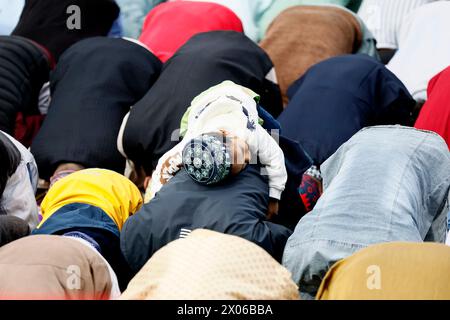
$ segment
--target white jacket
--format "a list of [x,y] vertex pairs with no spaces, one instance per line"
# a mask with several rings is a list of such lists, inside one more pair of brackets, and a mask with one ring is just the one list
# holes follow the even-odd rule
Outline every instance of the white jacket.
[[28,223],[31,230],[33,230],[37,225],[39,221],[39,212],[35,197],[38,181],[38,170],[33,155],[19,142],[9,135],[4,132],[1,132],[14,144],[21,154],[21,160],[19,165],[13,175],[8,180],[3,193],[1,196],[1,204],[8,215],[15,216],[22,219]]
[[405,85],[415,100],[428,100],[427,92],[428,82],[441,71],[450,65],[450,42],[446,40],[447,34],[450,27],[450,1],[437,1],[419,7],[410,13],[403,21],[397,33],[399,49],[387,66]]
[[181,153],[186,144],[192,139],[206,133],[218,132],[223,129],[233,136],[237,136],[247,142],[252,156],[250,163],[255,164],[258,158],[261,164],[265,166],[263,174],[267,174],[269,181],[269,197],[279,200],[286,184],[287,176],[283,152],[275,140],[258,122],[257,104],[254,99],[255,94],[251,90],[235,84],[230,81],[226,81],[209,89],[194,99],[189,110],[189,114],[187,131],[182,141],[169,151],[159,160],[158,165],[152,176],[152,180],[149,187],[150,199],[159,191],[163,184],[161,179],[167,181],[182,167]]

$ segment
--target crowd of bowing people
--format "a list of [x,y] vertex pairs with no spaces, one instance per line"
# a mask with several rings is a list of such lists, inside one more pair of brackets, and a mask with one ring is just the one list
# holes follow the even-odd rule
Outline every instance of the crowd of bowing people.
[[[450,214],[450,44],[444,38],[450,24],[450,2],[429,0],[212,0],[208,1],[108,0],[0,0],[0,299],[255,299],[259,300],[338,299],[450,299]],[[67,7],[73,5],[80,7],[81,29],[67,29]],[[382,269],[383,287],[366,279]]]

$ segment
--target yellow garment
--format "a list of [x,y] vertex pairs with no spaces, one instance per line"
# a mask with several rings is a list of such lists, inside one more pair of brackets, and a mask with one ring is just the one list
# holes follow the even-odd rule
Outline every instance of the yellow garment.
[[186,238],[176,240],[159,250],[154,255],[131,281],[120,299],[127,300],[232,300],[290,300],[299,299],[298,288],[291,279],[291,274],[260,247],[240,237],[222,234],[212,231],[199,229],[194,231]]
[[57,182],[52,186],[41,204],[41,208],[43,219],[38,228],[56,211],[66,205],[74,203],[83,203],[98,207],[104,211],[117,225],[120,231],[128,217],[136,212],[142,206],[142,197],[138,189],[130,180],[119,174],[110,170],[98,169],[87,169],[76,172],[65,177]]
[[322,300],[450,300],[450,247],[435,243],[387,243],[369,247],[337,263],[329,270],[322,283],[316,298]]

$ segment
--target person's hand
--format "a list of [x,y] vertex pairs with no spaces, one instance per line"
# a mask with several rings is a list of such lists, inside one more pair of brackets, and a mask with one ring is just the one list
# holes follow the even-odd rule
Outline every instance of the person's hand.
[[268,206],[267,219],[268,220],[272,220],[272,218],[278,214],[279,207],[279,203],[277,199],[270,198]]

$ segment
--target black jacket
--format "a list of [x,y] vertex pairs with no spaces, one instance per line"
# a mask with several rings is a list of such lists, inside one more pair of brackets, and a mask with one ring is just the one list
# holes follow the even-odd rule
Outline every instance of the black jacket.
[[42,87],[49,79],[50,63],[43,50],[42,50],[31,41],[21,37],[11,36],[0,36],[0,130],[12,135],[14,135],[16,117],[18,112],[22,112],[24,116],[29,115],[39,115],[38,102],[39,94]]
[[266,178],[261,175],[258,167],[248,166],[245,170],[235,177],[221,185],[213,186],[204,186],[193,181],[187,174],[185,170],[181,170],[159,191],[155,198],[143,207],[126,221],[121,233],[121,248],[124,255],[131,268],[136,272],[140,269],[155,252],[170,242],[179,238],[188,232],[199,228],[212,230],[228,234],[239,236],[255,243],[263,248],[277,260],[281,261],[284,246],[292,231],[282,226],[266,221],[266,216],[269,197],[269,190]]
[[159,158],[177,143],[176,131],[180,126],[181,119],[193,99],[205,90],[226,80],[230,80],[251,89],[261,95],[261,103],[267,111],[276,117],[282,110],[282,104],[279,86],[266,79],[266,76],[273,67],[271,60],[263,50],[241,33],[229,31],[215,31],[195,35],[164,65],[160,78],[142,100],[136,104],[132,110],[124,133],[123,144],[126,155],[137,164],[144,167],[149,176],[156,166]]
[[71,47],[61,58],[50,79],[52,98],[48,114],[31,147],[31,151],[35,157],[42,178],[48,179],[60,163],[67,162],[77,163],[89,168],[96,167],[108,169],[123,173],[126,161],[117,149],[117,136],[123,119],[131,106],[142,98],[156,80],[161,68],[161,62],[149,51],[143,47],[128,40],[102,37],[93,37],[79,42]]

